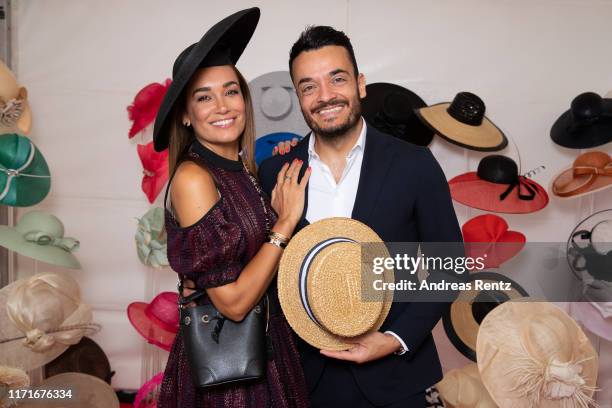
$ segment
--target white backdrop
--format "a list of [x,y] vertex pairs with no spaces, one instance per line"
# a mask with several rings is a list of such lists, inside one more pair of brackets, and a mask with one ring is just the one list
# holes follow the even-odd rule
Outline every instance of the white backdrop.
[[[149,300],[155,290],[173,290],[176,276],[172,270],[160,271],[157,288],[146,277],[152,272],[138,261],[133,240],[137,220],[150,206],[140,188],[142,172],[135,145],[126,135],[130,126],[126,110],[137,91],[150,82],[160,82],[171,75],[172,61],[185,46],[198,40],[212,24],[234,11],[257,4],[262,10],[262,18],[252,41],[238,64],[247,80],[270,71],[286,70],[289,48],[307,24],[331,25],[348,33],[353,42],[360,67],[368,82],[389,81],[412,89],[431,104],[451,100],[457,92],[465,90],[478,94],[487,103],[487,115],[516,143],[521,153],[523,172],[542,165],[547,167],[533,178],[546,187],[557,171],[571,164],[578,152],[555,146],[548,136],[552,123],[578,93],[591,90],[602,95],[612,89],[612,54],[610,48],[612,9],[611,0],[473,0],[401,1],[383,0],[307,1],[219,1],[105,0],[22,0],[14,2],[14,70],[20,82],[27,87],[34,117],[31,137],[47,158],[52,174],[52,193],[37,207],[55,214],[65,223],[67,235],[76,237],[82,242],[78,255],[84,269],[73,273],[81,284],[84,300],[94,306],[96,320],[105,327],[93,338],[104,348],[116,373],[114,387],[137,388],[151,368],[141,366],[145,354],[151,351],[127,321],[125,310],[130,301]],[[552,199],[547,209],[531,215],[505,216],[512,229],[524,232],[530,241],[564,241],[577,222],[592,211],[612,206],[612,190],[584,200],[562,202]],[[449,178],[475,169],[483,153],[469,152],[436,138],[430,147]],[[436,337],[445,368],[457,366],[462,360],[438,329]],[[34,273],[35,266],[26,259],[18,257],[19,277]],[[456,210],[461,223],[480,213],[458,204]],[[517,160],[517,152],[512,143],[502,152]],[[54,270],[40,263],[37,270]],[[612,152],[610,145],[601,149]]]

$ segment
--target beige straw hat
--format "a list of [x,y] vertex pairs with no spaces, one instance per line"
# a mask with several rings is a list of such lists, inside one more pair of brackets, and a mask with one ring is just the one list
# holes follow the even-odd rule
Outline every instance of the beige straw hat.
[[0,129],[1,133],[10,133],[16,131],[27,134],[30,130],[31,126],[32,118],[30,107],[27,98],[27,92],[25,87],[19,86],[15,77],[4,62],[0,61]]
[[496,403],[502,408],[537,407],[541,408],[568,407],[586,408],[593,405],[593,395],[597,378],[598,356],[585,334],[574,320],[559,308],[549,302],[531,301],[528,297],[520,300],[507,302],[497,307],[487,315],[481,325],[477,340],[478,367],[483,383]]
[[[316,348],[330,350],[345,350],[351,346],[347,341],[352,338],[380,328],[390,309],[393,299],[393,291],[373,290],[374,279],[389,283],[394,281],[394,270],[388,270],[379,276],[372,273],[372,258],[377,257],[389,257],[388,252],[383,242],[374,231],[361,222],[346,218],[328,218],[307,226],[292,238],[284,252],[280,262],[278,276],[278,290],[280,303],[287,320],[298,336]],[[361,243],[373,243],[366,246]]]
[[436,386],[447,408],[497,408],[497,406],[482,383],[476,362],[472,363],[458,369],[454,369],[447,372],[442,380]]
[[[450,308],[443,316],[443,324],[448,338],[461,353],[472,361],[476,361],[476,342],[480,324],[489,312],[503,303],[510,300],[520,298],[528,295],[525,289],[516,282],[502,274],[487,271],[483,272],[470,273],[467,281],[472,283],[471,289],[460,292],[458,298],[452,303]],[[507,291],[495,290],[477,290],[474,286],[476,279],[486,284],[501,282],[510,284],[511,290]]]
[[9,390],[19,390],[28,388],[30,384],[30,379],[26,372],[17,368],[0,365],[0,408],[5,408],[10,406],[6,400],[9,394]]
[[469,92],[459,92],[452,102],[441,103],[419,109],[415,111],[424,123],[430,127],[441,137],[452,143],[472,150],[483,151],[499,151],[506,147],[508,142],[506,137],[500,129],[489,119],[485,115],[485,103],[476,95]]
[[76,281],[68,275],[55,273],[41,273],[29,278],[21,279],[5,287],[0,290],[0,364],[20,368],[27,371],[41,366],[53,360],[65,351],[70,345],[78,343],[84,335],[90,335],[100,329],[99,325],[91,323],[92,315],[90,306],[81,303],[80,289]]
[[[120,404],[116,394],[109,384],[98,378],[90,375],[79,373],[64,373],[46,379],[39,385],[31,389],[33,396],[36,391],[50,393],[52,398],[28,399],[24,399],[22,403],[16,406],[19,408],[42,407],[49,408],[119,408]],[[57,398],[55,395],[57,389]],[[60,398],[63,394],[64,398]]]

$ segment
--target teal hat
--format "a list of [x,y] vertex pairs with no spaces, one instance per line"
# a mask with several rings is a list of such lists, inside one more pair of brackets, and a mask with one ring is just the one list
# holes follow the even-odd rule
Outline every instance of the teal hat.
[[138,256],[140,260],[144,265],[156,268],[161,268],[169,265],[167,257],[167,237],[164,225],[164,210],[159,207],[153,207],[141,218],[138,221],[138,225],[135,238]]
[[45,198],[49,191],[51,182],[49,169],[45,160],[41,153],[27,137],[16,134],[2,134],[0,138],[0,204],[19,207],[27,207],[37,204]]
[[73,238],[64,237],[64,227],[62,223],[56,216],[40,211],[30,211],[22,216],[15,227],[0,225],[0,245],[10,250],[33,259],[54,265],[75,269],[80,269],[81,265],[72,252],[78,248],[80,242]]

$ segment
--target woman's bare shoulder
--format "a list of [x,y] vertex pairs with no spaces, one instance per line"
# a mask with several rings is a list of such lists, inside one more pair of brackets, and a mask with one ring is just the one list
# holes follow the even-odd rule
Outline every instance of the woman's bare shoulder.
[[204,167],[192,161],[185,161],[179,165],[172,180],[170,193],[172,204],[179,222],[182,227],[192,225],[202,218],[215,204],[219,199],[219,195],[213,178],[209,171]]

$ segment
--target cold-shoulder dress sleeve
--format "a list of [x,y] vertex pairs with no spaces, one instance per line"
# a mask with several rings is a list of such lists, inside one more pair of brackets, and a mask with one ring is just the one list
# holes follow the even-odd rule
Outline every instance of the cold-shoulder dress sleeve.
[[242,258],[245,253],[246,242],[238,224],[227,219],[222,209],[223,203],[221,198],[204,216],[193,225],[186,227],[180,227],[172,214],[166,209],[166,226],[168,237],[167,244],[168,259],[171,267],[184,278],[193,280],[198,288],[210,288],[224,285],[235,281],[238,277],[243,266],[246,262]]

